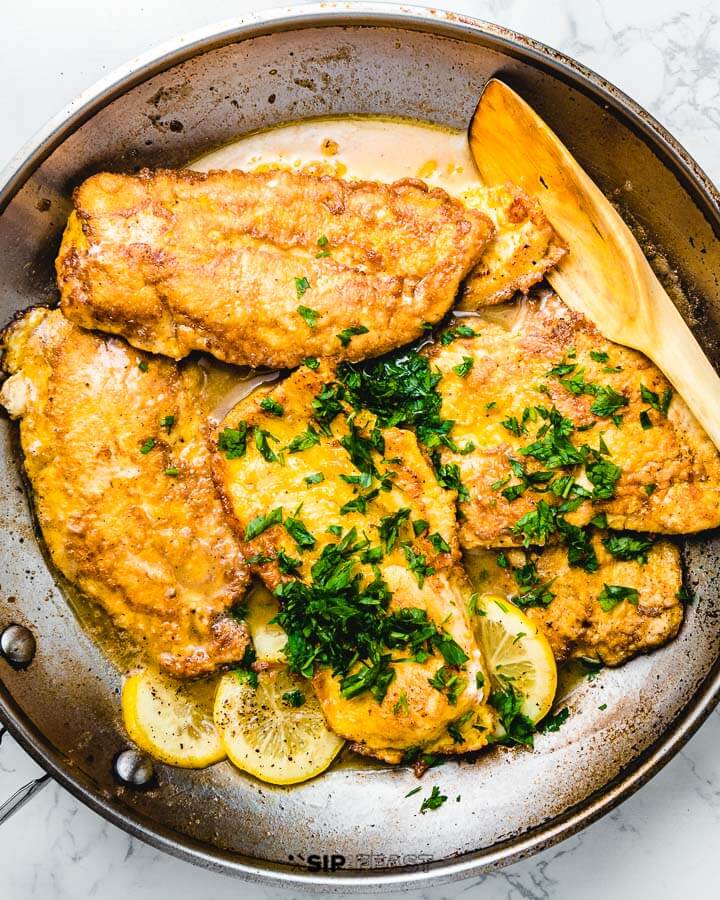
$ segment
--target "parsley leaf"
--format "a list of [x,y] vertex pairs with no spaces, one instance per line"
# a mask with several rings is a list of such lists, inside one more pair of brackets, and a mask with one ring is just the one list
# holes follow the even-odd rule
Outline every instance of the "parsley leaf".
[[668,413],[670,403],[672,399],[673,392],[671,388],[667,388],[663,393],[662,398],[655,392],[651,390],[641,383],[640,388],[640,392],[642,400],[659,413],[666,418]]
[[412,510],[408,507],[403,507],[394,513],[381,518],[379,528],[379,536],[387,554],[391,551],[397,541],[402,524],[408,520]]
[[304,277],[295,277],[295,282],[297,297],[300,299],[311,286],[307,278],[303,276]]
[[514,743],[532,748],[534,743],[533,736],[535,728],[531,720],[521,712],[523,701],[522,695],[515,691],[511,684],[508,684],[504,690],[495,690],[490,693],[489,702],[497,711],[500,723],[506,733],[500,742],[507,743]]
[[310,549],[314,548],[316,543],[315,539],[307,529],[303,522],[299,518],[291,517],[287,517],[284,523],[287,531],[295,541],[299,548],[304,549]]
[[463,356],[461,363],[453,367],[453,371],[461,378],[466,378],[473,367],[474,363],[474,358],[469,356]]
[[315,329],[319,317],[319,313],[311,308],[300,304],[297,308],[298,313],[303,319],[310,329]]
[[616,585],[609,585],[605,583],[602,591],[597,598],[603,611],[608,612],[615,608],[621,602],[625,600],[633,605],[637,605],[639,597],[639,593],[637,589],[629,587]]
[[408,542],[401,545],[410,569],[414,573],[420,587],[423,587],[425,578],[434,574],[435,570],[433,566],[427,565],[425,556],[416,552]]
[[429,810],[435,810],[442,806],[448,799],[446,795],[441,794],[439,787],[436,784],[432,789],[431,794],[423,800],[419,811],[424,814]]
[[278,507],[266,515],[260,515],[250,521],[247,526],[245,531],[244,538],[246,542],[251,540],[273,525],[281,523],[283,518],[283,512],[282,507]]
[[565,707],[555,714],[545,718],[541,724],[537,728],[538,732],[542,733],[557,732],[569,717],[569,709]]
[[354,336],[368,333],[369,329],[363,325],[356,326],[353,326],[343,329],[343,331],[336,335],[337,338],[340,342],[342,347],[348,347],[351,341]]
[[262,410],[271,414],[277,417],[282,417],[284,414],[284,409],[282,405],[271,398],[272,397],[267,396],[261,400],[259,405]]
[[219,436],[218,443],[218,447],[225,455],[227,459],[237,459],[243,457],[246,452],[248,432],[248,426],[246,422],[242,421],[238,423],[237,428],[225,428]]
[[602,540],[602,543],[609,553],[617,559],[624,561],[636,561],[641,564],[646,564],[648,559],[648,553],[653,544],[653,540],[629,534],[614,534]]
[[271,462],[279,462],[279,457],[270,446],[269,439],[278,442],[279,440],[275,435],[259,427],[255,427],[254,431],[255,443],[256,448],[266,461]]
[[306,701],[306,697],[300,689],[295,689],[284,693],[283,692],[282,699],[289,707],[298,708],[304,705]]
[[308,425],[306,431],[295,436],[290,442],[287,447],[288,452],[292,454],[305,450],[320,443],[320,438],[317,432],[312,425]]

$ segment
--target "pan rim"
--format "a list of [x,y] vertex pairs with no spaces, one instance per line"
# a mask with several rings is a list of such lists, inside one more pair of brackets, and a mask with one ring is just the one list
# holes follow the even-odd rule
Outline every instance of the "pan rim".
[[[683,183],[715,231],[720,237],[720,192],[682,146],[643,108],[604,78],[564,54],[509,29],[458,14],[412,6],[365,2],[330,8],[322,4],[274,9],[213,24],[165,43],[123,65],[91,87],[50,120],[12,159],[0,175],[0,214],[44,160],[79,127],[115,99],[150,78],[204,52],[263,35],[321,27],[381,27],[430,32],[436,35],[497,48],[521,57],[584,92],[625,120]],[[720,700],[720,658],[687,704],[661,736],[612,782],[554,819],[491,847],[419,867],[386,870],[347,870],[342,874],[321,876],[279,864],[257,861],[209,846],[112,804],[82,775],[69,769],[60,754],[20,709],[0,681],[0,717],[12,735],[29,755],[80,801],[123,830],[172,855],[208,868],[268,884],[283,884],[320,892],[352,892],[442,883],[508,865],[563,840],[608,813],[653,777],[690,739]]]

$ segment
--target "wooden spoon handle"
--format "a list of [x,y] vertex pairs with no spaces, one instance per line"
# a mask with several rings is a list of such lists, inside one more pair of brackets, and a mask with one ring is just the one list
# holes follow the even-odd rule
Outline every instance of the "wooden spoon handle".
[[693,413],[717,448],[720,449],[720,378],[680,314],[660,284],[655,280],[656,288],[663,296],[666,302],[657,302],[655,306],[656,316],[654,323],[654,350],[652,357]]
[[485,88],[470,126],[469,142],[482,179],[491,186],[511,179],[538,197],[551,224],[568,245],[570,252],[547,277],[551,285],[568,305],[591,320],[606,338],[641,351],[654,361],[678,391],[714,443],[720,450],[720,378],[651,268],[638,243],[626,223],[552,130],[519,95],[498,79],[491,79]]

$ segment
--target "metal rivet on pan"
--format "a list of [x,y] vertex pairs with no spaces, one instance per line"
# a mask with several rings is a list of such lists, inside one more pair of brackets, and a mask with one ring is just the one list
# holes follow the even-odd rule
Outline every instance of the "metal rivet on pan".
[[151,759],[133,748],[121,752],[116,756],[113,765],[115,775],[122,783],[131,787],[140,788],[150,786],[155,776],[154,766]]
[[33,634],[27,627],[16,624],[11,624],[0,634],[0,652],[12,666],[19,669],[27,667],[32,661],[36,652],[36,641]]

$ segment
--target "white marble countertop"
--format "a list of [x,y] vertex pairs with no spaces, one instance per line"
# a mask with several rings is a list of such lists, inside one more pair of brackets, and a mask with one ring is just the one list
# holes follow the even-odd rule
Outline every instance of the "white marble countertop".
[[[655,779],[613,813],[564,843],[501,872],[412,895],[431,898],[478,896],[492,900],[652,897],[656,899],[713,895],[720,880],[720,858],[715,843],[720,836],[720,713],[715,712],[688,745]],[[651,111],[689,150],[716,183],[720,185],[720,5],[714,0],[556,0],[542,4],[534,0],[446,0],[454,10],[506,25],[566,52],[611,80]],[[4,5],[0,78],[4,126],[0,131],[0,167],[50,117],[90,84],[135,55],[181,32],[273,5],[263,0],[124,0],[29,0]],[[0,895],[7,900],[35,897],[47,900],[92,897],[113,900],[171,897],[176,900],[289,897],[290,893],[241,883],[165,856],[123,833],[81,805],[66,791],[52,784],[8,822],[0,833]],[[40,770],[7,735],[0,750],[0,802]]]

